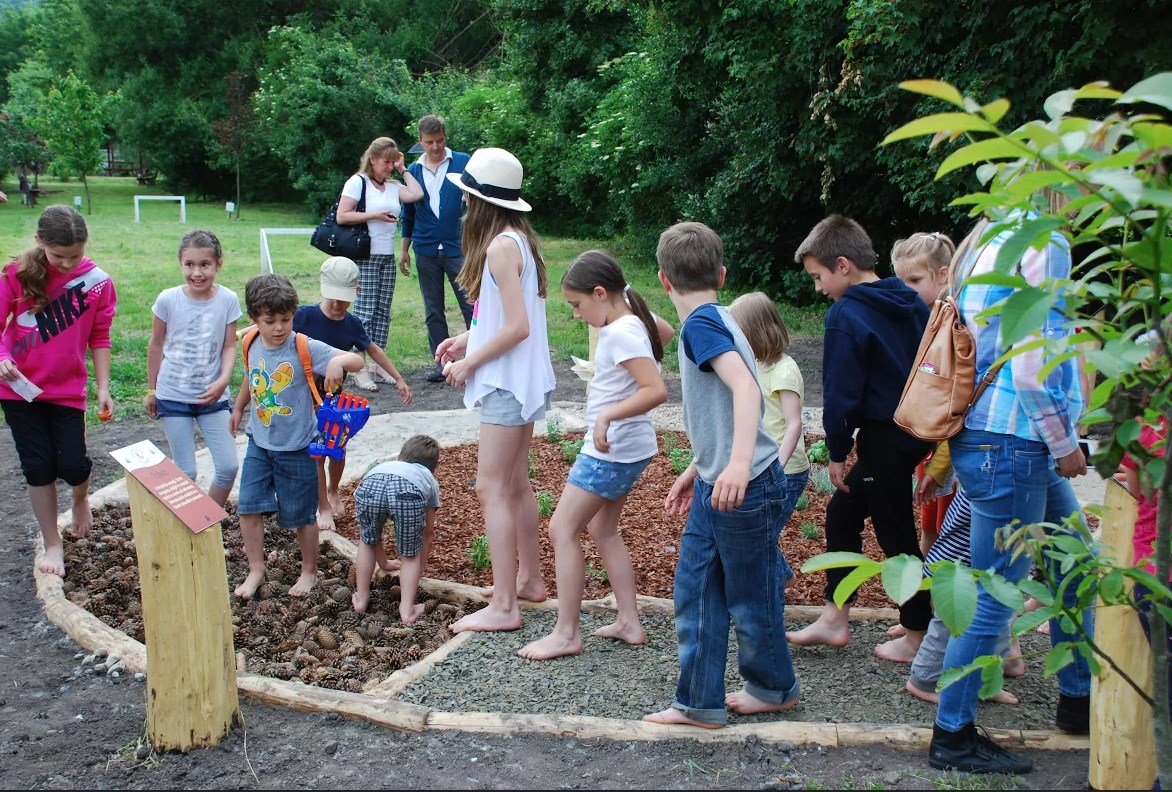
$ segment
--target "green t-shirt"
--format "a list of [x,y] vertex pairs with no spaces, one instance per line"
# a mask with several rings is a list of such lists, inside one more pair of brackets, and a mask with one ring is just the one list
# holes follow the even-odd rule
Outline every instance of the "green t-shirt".
[[[794,360],[788,355],[783,355],[779,361],[772,365],[758,365],[758,379],[764,398],[764,425],[767,432],[776,442],[780,443],[786,432],[786,422],[782,408],[781,391],[791,391],[797,394],[799,400],[804,400],[804,381],[799,368]],[[809,470],[810,464],[805,448],[804,437],[800,432],[798,442],[784,469],[785,474],[795,474]]]

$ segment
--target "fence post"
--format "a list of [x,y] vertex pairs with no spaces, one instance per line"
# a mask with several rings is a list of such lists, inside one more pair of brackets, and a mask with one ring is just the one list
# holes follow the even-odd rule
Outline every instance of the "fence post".
[[237,683],[223,541],[219,522],[196,534],[136,478],[126,476],[139,569],[148,667],[148,736],[155,750],[184,750],[215,745],[226,736],[238,714]]
[[[1102,673],[1092,679],[1089,782],[1093,789],[1150,789],[1156,774],[1152,707],[1141,699],[1120,675],[1104,663]],[[1134,611],[1126,605],[1098,608],[1095,618],[1095,638],[1100,647],[1126,673],[1149,693],[1152,689],[1150,648]],[[1137,512],[1135,499],[1115,481],[1107,480],[1105,502],[1106,509],[1101,531],[1101,540],[1121,562],[1132,562],[1132,538]]]

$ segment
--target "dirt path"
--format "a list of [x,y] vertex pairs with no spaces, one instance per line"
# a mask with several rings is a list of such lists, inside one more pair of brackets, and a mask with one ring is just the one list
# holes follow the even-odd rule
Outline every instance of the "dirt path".
[[[784,749],[755,742],[740,744],[698,744],[687,740],[653,743],[582,741],[540,735],[509,738],[445,732],[405,735],[336,717],[307,715],[244,703],[245,724],[215,749],[136,760],[133,749],[144,728],[146,692],[142,682],[86,674],[76,645],[43,618],[31,577],[33,520],[7,428],[0,431],[0,487],[10,502],[0,554],[0,665],[4,670],[0,693],[0,783],[11,788],[329,787],[358,788],[704,788],[727,787],[784,789],[858,786],[934,789],[957,782],[928,769],[925,756],[882,748],[824,750],[804,748]],[[146,438],[166,447],[159,424],[118,423],[90,430],[89,445],[95,463],[94,484],[100,487],[118,475],[107,451]],[[1086,754],[1036,753],[1037,772],[1016,784],[1064,789],[1082,788],[1087,764]],[[419,373],[408,376],[418,396],[413,409],[427,410],[459,407],[459,394],[446,386],[427,384]],[[559,400],[582,399],[585,390],[562,363],[558,365]],[[795,356],[811,374],[819,369],[806,348],[795,346]],[[820,406],[820,388],[815,392],[808,374],[808,405]],[[374,401],[379,406],[397,397],[380,392]],[[997,783],[1012,787],[1012,778]]]

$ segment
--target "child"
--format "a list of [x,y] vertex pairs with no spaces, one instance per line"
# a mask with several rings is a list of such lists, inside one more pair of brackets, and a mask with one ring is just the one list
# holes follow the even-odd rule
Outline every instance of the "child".
[[57,528],[57,494],[55,482],[59,477],[72,487],[72,534],[75,538],[87,535],[93,523],[87,493],[92,462],[86,453],[87,347],[93,360],[100,419],[111,420],[114,405],[110,395],[111,340],[110,330],[116,311],[117,298],[111,278],[84,254],[89,232],[82,216],[71,207],[60,205],[48,207],[39,217],[33,245],[5,268],[0,283],[0,400],[28,486],[29,498],[41,531],[45,550],[38,567],[43,573],[64,576],[63,542]]
[[792,514],[795,504],[806,488],[809,476],[810,461],[806,453],[803,432],[802,409],[804,381],[797,363],[786,353],[789,343],[788,333],[774,302],[763,292],[753,292],[737,298],[729,307],[729,311],[748,340],[757,363],[757,379],[764,397],[764,424],[767,432],[778,444],[778,458],[784,470],[786,482],[786,507],[780,518],[783,531]]
[[381,463],[364,476],[354,495],[361,540],[356,561],[356,591],[351,600],[356,612],[365,612],[369,602],[371,580],[375,563],[388,572],[391,568],[382,543],[383,526],[388,519],[393,519],[397,549],[401,562],[399,575],[401,595],[399,613],[404,624],[414,623],[423,612],[423,604],[415,604],[418,584],[431,549],[437,510],[440,506],[439,485],[434,476],[441,448],[436,440],[426,435],[414,435],[405,442],[396,461]]
[[[276,511],[278,527],[297,531],[301,555],[301,575],[289,592],[291,596],[305,596],[316,583],[318,535],[316,520],[317,467],[306,451],[316,429],[314,405],[292,328],[293,317],[298,303],[297,293],[286,276],[269,274],[252,277],[246,284],[245,298],[248,315],[257,326],[259,343],[252,343],[244,362],[249,386],[238,395],[229,426],[236,433],[251,397],[255,413],[248,426],[249,442],[241,473],[238,511],[250,573],[234,593],[243,599],[250,599],[265,577],[262,514]],[[313,373],[323,375],[327,389],[337,390],[346,371],[354,372],[362,368],[364,359],[353,353],[343,352],[318,341],[307,341]]]
[[[616,622],[596,630],[595,635],[641,645],[646,640],[637,609],[635,576],[627,549],[618,530],[618,520],[629,492],[658,449],[649,411],[666,400],[667,390],[660,373],[664,335],[642,297],[628,285],[619,263],[603,250],[590,250],[577,257],[564,274],[560,287],[575,316],[599,330],[594,373],[588,392],[586,436],[549,525],[557,565],[558,619],[552,633],[523,647],[518,655],[529,660],[542,660],[581,652],[580,611],[584,581],[584,563],[580,545],[583,529],[588,530],[597,547],[615,595],[618,612]],[[663,322],[669,339],[673,330]]]
[[193,422],[198,424],[213,460],[215,473],[209,496],[223,506],[233,486],[238,468],[236,444],[229,427],[230,409],[228,386],[234,368],[236,323],[241,313],[236,293],[214,282],[222,266],[222,250],[218,238],[208,230],[187,232],[180,242],[178,257],[185,285],[165,289],[152,306],[153,324],[148,351],[147,390],[143,405],[150,418],[161,418],[175,464],[193,481],[197,475]]
[[[828,505],[826,519],[827,550],[861,552],[864,521],[870,515],[878,544],[889,557],[904,553],[921,557],[907,483],[929,446],[903,432],[892,419],[926,324],[929,309],[916,293],[895,277],[881,279],[873,272],[878,260],[869,237],[857,222],[836,214],[818,223],[794,255],[814,281],[815,289],[834,301],[826,317],[823,359],[824,417],[830,477],[837,489]],[[787,636],[793,644],[844,646],[849,642],[849,604],[840,609],[833,604],[834,591],[849,571],[844,569],[827,572],[826,603],[816,622]],[[900,620],[907,633],[876,647],[875,655],[886,660],[911,663],[932,616],[929,594],[923,590],[900,606]],[[858,462],[844,477],[844,464],[858,428]]]
[[476,491],[483,508],[494,581],[488,606],[459,620],[450,627],[453,632],[519,629],[521,622],[518,597],[537,602],[547,598],[539,558],[537,505],[526,467],[535,421],[543,419],[555,381],[549,354],[546,324],[547,274],[535,234],[527,218],[530,205],[519,197],[523,174],[521,163],[509,152],[492,147],[473,152],[463,173],[446,176],[464,192],[467,208],[463,224],[464,263],[457,281],[475,305],[472,329],[441,342],[436,351],[450,385],[465,386],[465,406],[481,406]]
[[[919,232],[906,239],[897,240],[891,251],[892,267],[897,277],[916,292],[930,309],[948,285],[951,262],[956,246],[948,236],[935,232],[929,233]],[[920,508],[921,521],[920,550],[925,556],[939,535],[952,495],[951,469],[947,441],[942,441],[937,445],[930,458],[919,465],[916,470],[917,482],[915,505]]]
[[[403,402],[409,405],[412,400],[412,394],[405,380],[379,346],[372,342],[359,319],[347,311],[356,298],[360,274],[357,265],[348,258],[337,256],[326,260],[320,267],[320,288],[323,299],[319,304],[299,306],[294,316],[293,330],[341,350],[360,350],[369,354],[374,364],[390,374]],[[317,458],[318,476],[318,525],[321,530],[334,530],[334,517],[340,514],[342,506],[338,490],[345,465],[345,459],[329,459]]]
[[[775,443],[762,426],[762,393],[756,382],[753,350],[729,313],[716,299],[726,275],[721,238],[703,223],[684,222],[665,230],[658,243],[659,278],[681,318],[679,354],[685,424],[695,457],[688,469],[675,481],[664,503],[668,514],[688,514],[675,575],[674,599],[680,672],[674,700],[669,708],[643,717],[649,722],[719,728],[725,724],[728,709],[743,714],[784,711],[797,705],[799,688],[784,634],[783,582],[789,569],[778,545],[786,499],[786,484]],[[739,668],[745,688],[725,697],[725,673],[730,617],[736,624]]]

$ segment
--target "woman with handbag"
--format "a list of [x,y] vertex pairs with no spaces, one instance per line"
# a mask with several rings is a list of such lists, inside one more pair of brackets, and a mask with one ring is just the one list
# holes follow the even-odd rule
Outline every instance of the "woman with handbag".
[[[425,195],[416,178],[406,171],[404,156],[393,139],[383,136],[372,141],[361,158],[359,171],[347,180],[342,190],[337,209],[337,222],[342,225],[366,224],[370,239],[370,254],[368,258],[355,259],[360,273],[359,290],[352,312],[359,318],[373,343],[382,348],[386,347],[396,275],[394,236],[403,204],[419,201]],[[383,371],[373,360],[366,368],[356,374],[355,381],[358,386],[371,391],[378,390],[375,377],[387,383],[395,381],[390,372]],[[392,178],[396,172],[402,177],[402,183]]]

